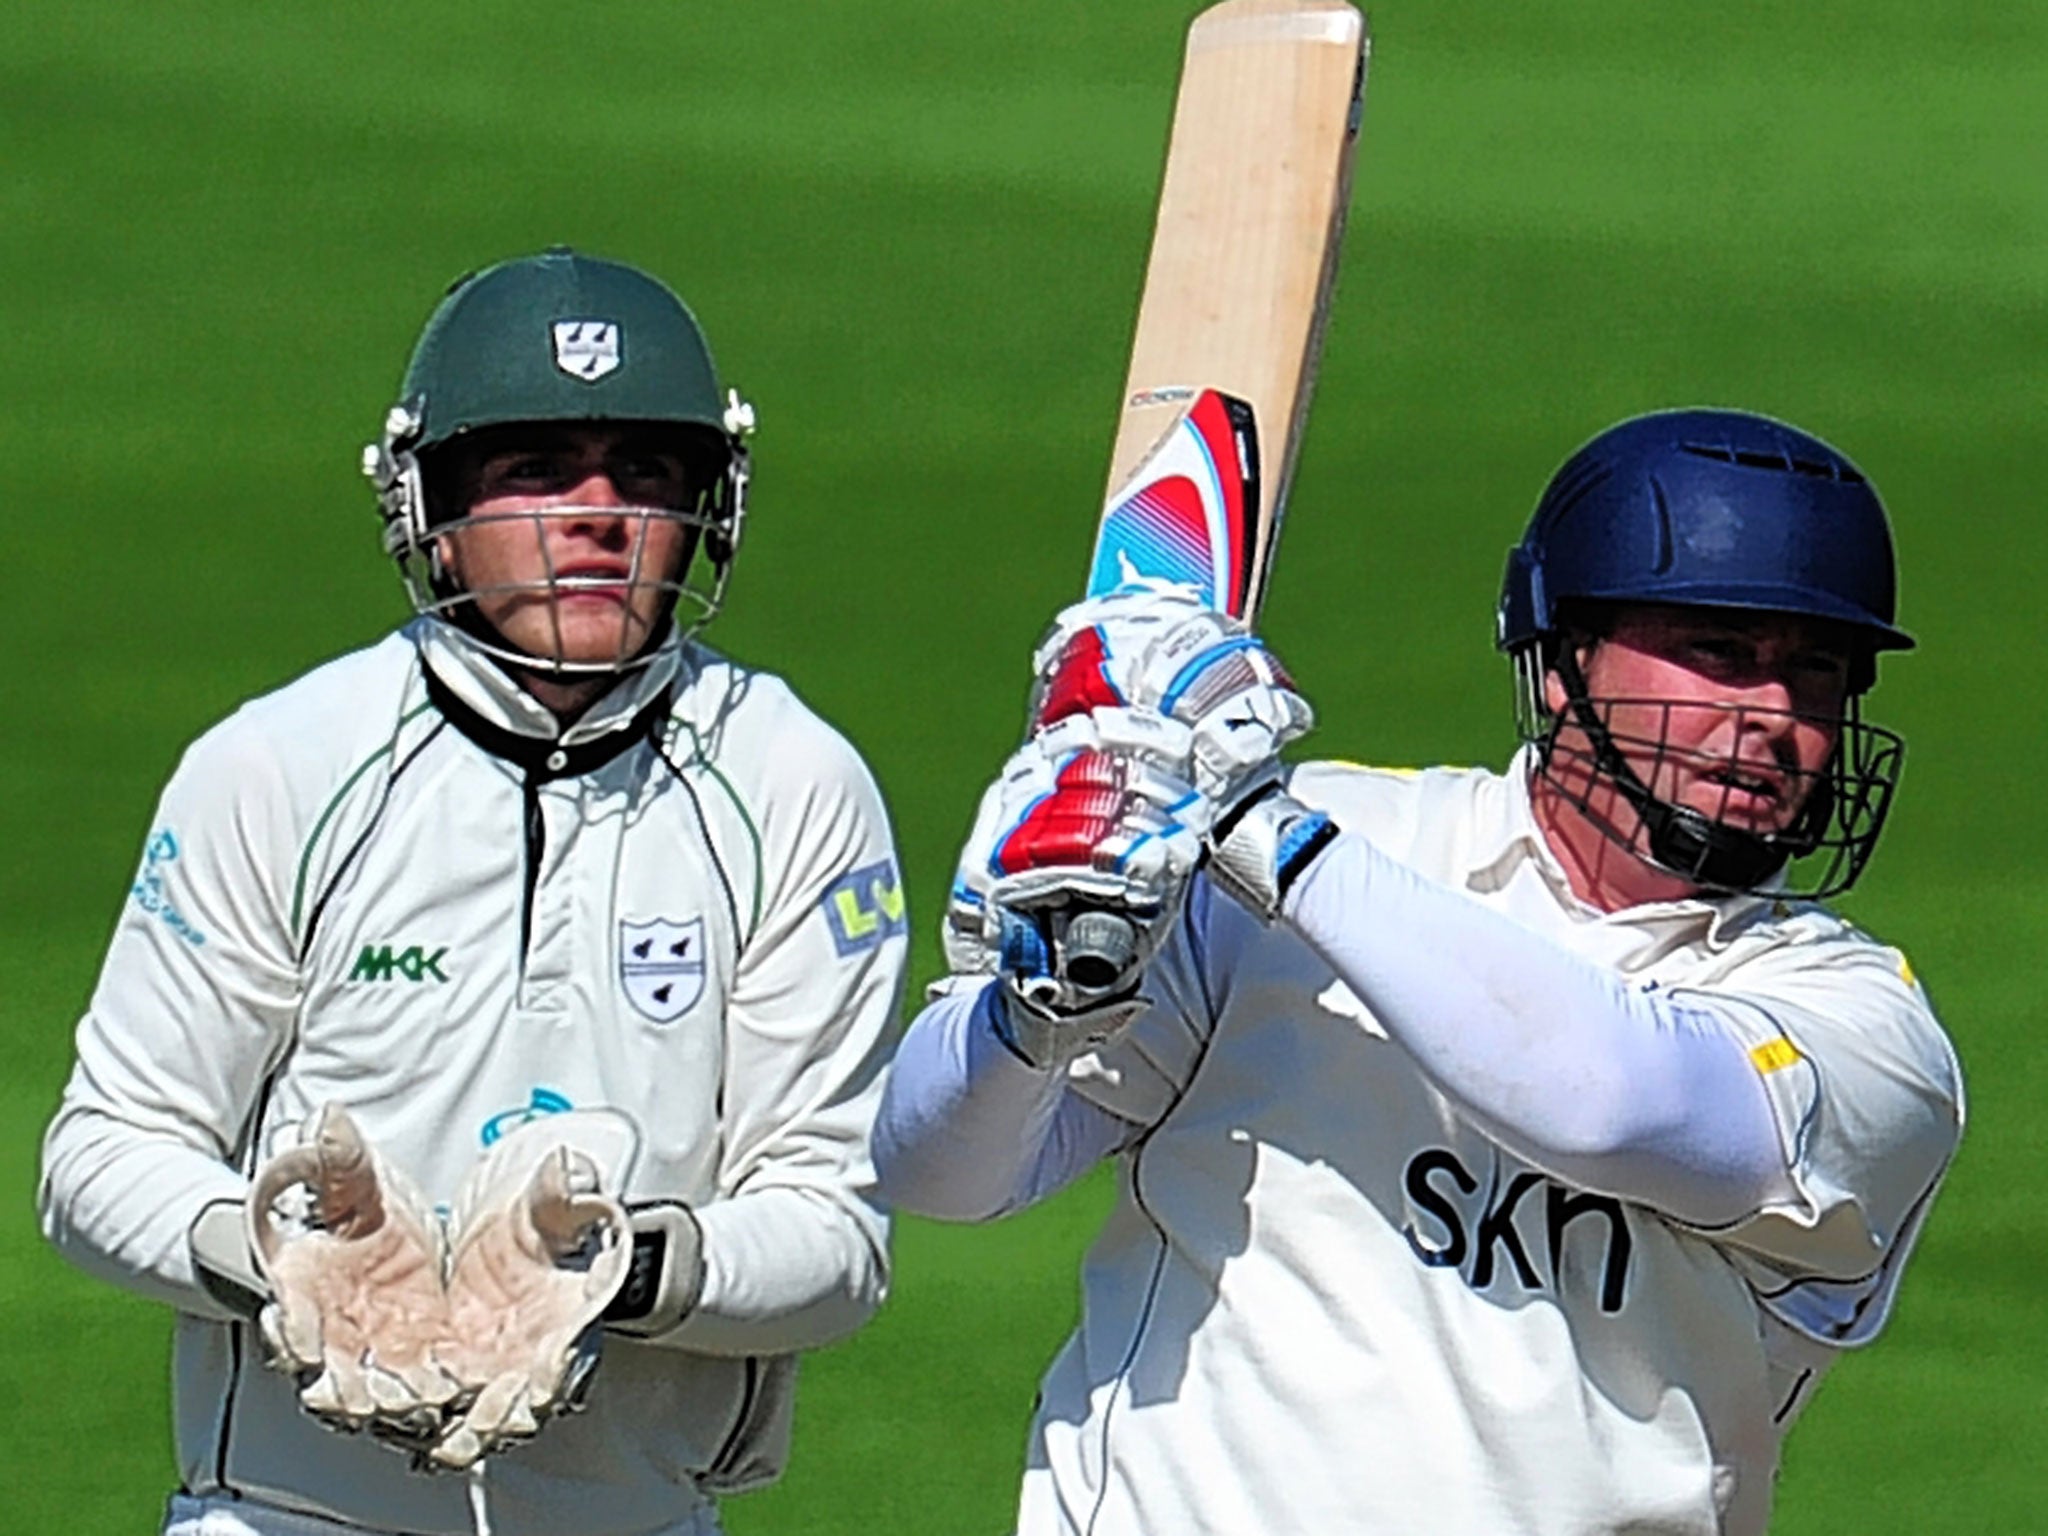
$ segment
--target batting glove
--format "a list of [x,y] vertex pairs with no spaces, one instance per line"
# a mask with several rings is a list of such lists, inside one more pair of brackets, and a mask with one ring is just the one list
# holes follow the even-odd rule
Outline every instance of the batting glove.
[[1164,764],[1185,753],[1186,729],[1150,712],[1102,710],[1062,722],[1027,745],[1005,787],[1006,814],[991,841],[986,909],[992,917],[998,966],[1010,999],[1008,1044],[1040,1066],[1097,1047],[1142,1011],[1135,998],[1139,974],[1170,928],[1202,851],[1210,804]]
[[1098,709],[1126,707],[1134,702],[1133,686],[1143,653],[1158,636],[1189,619],[1209,612],[1193,586],[1143,578],[1133,584],[1063,609],[1034,652],[1032,663],[1035,678],[1028,727],[1032,733],[1075,715],[1086,715]]
[[1207,870],[1211,882],[1269,926],[1277,917],[1287,893],[1337,836],[1339,829],[1326,814],[1301,804],[1276,783],[1265,785],[1227,812],[1210,832]]

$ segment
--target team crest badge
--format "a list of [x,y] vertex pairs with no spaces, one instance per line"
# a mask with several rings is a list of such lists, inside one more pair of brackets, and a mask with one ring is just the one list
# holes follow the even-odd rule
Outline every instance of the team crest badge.
[[672,1023],[694,1006],[703,993],[706,973],[703,918],[697,917],[679,923],[660,918],[644,923],[621,921],[619,934],[620,978],[625,995],[637,1012],[657,1023]]
[[592,319],[555,321],[551,327],[556,366],[562,371],[586,382],[595,382],[619,368],[622,361],[620,326],[614,322]]

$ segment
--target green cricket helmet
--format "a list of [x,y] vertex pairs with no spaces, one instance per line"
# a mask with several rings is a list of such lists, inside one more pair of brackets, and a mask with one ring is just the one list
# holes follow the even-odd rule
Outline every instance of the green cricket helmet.
[[689,468],[688,506],[644,510],[698,529],[702,563],[692,556],[686,570],[648,577],[688,610],[684,627],[694,631],[719,608],[743,527],[753,411],[733,390],[721,392],[705,337],[688,309],[666,285],[630,266],[556,247],[468,274],[454,284],[426,323],[379,441],[365,448],[362,467],[378,491],[386,551],[397,562],[416,611],[454,622],[508,660],[561,672],[615,671],[634,664],[639,656],[600,663],[571,662],[513,649],[481,623],[473,598],[448,573],[437,550],[437,534],[466,513],[453,470],[454,451],[481,434],[526,425],[641,425],[669,435]]

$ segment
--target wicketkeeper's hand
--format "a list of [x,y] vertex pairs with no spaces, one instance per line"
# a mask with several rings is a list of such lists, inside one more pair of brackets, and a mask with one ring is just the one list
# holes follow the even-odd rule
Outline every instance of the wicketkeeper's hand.
[[258,1318],[270,1365],[297,1378],[301,1404],[332,1427],[356,1431],[375,1420],[401,1433],[430,1433],[460,1387],[435,1353],[448,1328],[438,1225],[412,1181],[374,1150],[345,1110],[330,1104],[302,1129],[302,1140],[258,1169],[245,1208],[250,1247],[269,1297]]
[[577,1112],[531,1122],[488,1148],[464,1182],[452,1214],[448,1285],[449,1336],[442,1352],[466,1396],[463,1408],[425,1455],[435,1465],[461,1469],[506,1445],[533,1436],[548,1417],[580,1407],[601,1347],[597,1321],[627,1278],[631,1224],[618,1200],[605,1190],[606,1173],[598,1155],[575,1144],[577,1123],[589,1124],[595,1112]]

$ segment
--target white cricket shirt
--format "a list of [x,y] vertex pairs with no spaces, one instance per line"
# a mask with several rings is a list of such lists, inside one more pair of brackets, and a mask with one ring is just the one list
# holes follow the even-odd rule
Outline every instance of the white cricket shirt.
[[246,706],[194,744],[169,782],[77,1043],[77,1064],[44,1146],[44,1228],[82,1267],[179,1308],[175,1357],[177,1451],[187,1493],[240,1495],[252,1525],[272,1506],[384,1531],[468,1532],[463,1482],[413,1473],[397,1452],[327,1430],[299,1409],[289,1381],[263,1367],[253,1327],[230,1319],[195,1285],[185,1228],[205,1202],[244,1191],[248,1172],[324,1102],[338,1101],[434,1201],[449,1201],[481,1146],[524,1117],[608,1105],[638,1122],[642,1148],[625,1198],[680,1198],[701,1217],[707,1269],[700,1307],[661,1344],[608,1336],[587,1409],[485,1466],[490,1519],[498,1536],[626,1536],[689,1525],[717,1492],[775,1477],[786,1451],[795,1352],[845,1334],[869,1316],[886,1287],[888,1223],[872,1196],[867,1138],[898,1002],[906,944],[900,882],[881,798],[856,753],[775,678],[674,640],[566,730],[453,630],[425,620]]
[[[1082,1322],[1048,1372],[1035,1419],[1018,1529],[1026,1536],[1200,1533],[1751,1536],[1764,1530],[1781,1436],[1838,1349],[1874,1337],[1959,1130],[1962,1089],[1952,1053],[1901,956],[1817,906],[1750,899],[1675,902],[1601,915],[1573,898],[1528,809],[1525,756],[1507,776],[1455,769],[1403,774],[1313,764],[1296,771],[1292,791],[1409,869],[1642,986],[1686,990],[1726,1017],[1766,1089],[1784,1153],[1784,1193],[1709,1232],[1517,1158],[1433,1083],[1316,951],[1284,924],[1267,929],[1205,887],[1144,986],[1155,1005],[1121,1041],[1072,1067],[1067,1087],[1124,1121],[1118,1201],[1084,1264]],[[1456,933],[1415,927],[1399,939],[1448,968],[1479,967]],[[921,1137],[910,1084],[891,1091],[877,1140]],[[1029,1072],[989,1056],[975,1094],[1030,1094]],[[1089,1127],[1040,1107],[1010,1120],[1062,1137],[1088,1141]],[[914,1143],[901,1152],[905,1184],[945,1175]],[[955,1125],[924,1143],[958,1164],[971,1128]],[[962,996],[929,1007],[917,1030],[959,1023]],[[1574,1063],[1563,1052],[1545,1074],[1551,1092],[1571,1092]],[[1027,1156],[1011,1188],[1028,1199],[1048,1182]],[[1374,922],[1415,922],[1380,903]]]

